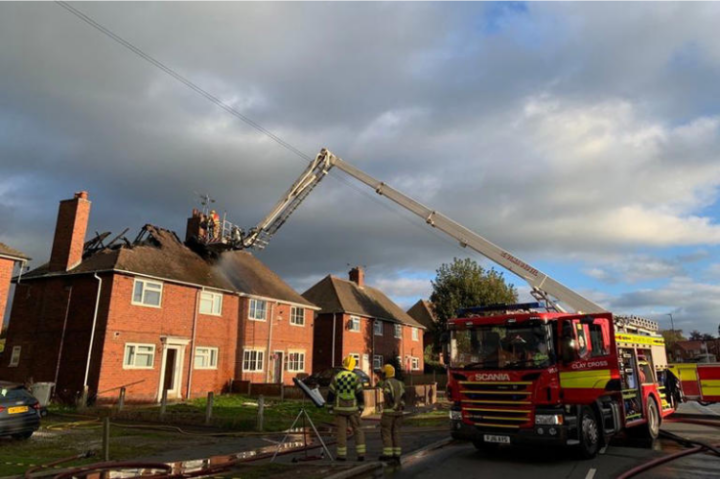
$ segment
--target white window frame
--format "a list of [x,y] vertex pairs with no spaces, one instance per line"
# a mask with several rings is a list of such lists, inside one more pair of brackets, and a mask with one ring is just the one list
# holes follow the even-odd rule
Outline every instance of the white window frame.
[[415,371],[419,371],[420,370],[419,359],[418,357],[412,357],[410,358],[411,366],[411,370]]
[[[251,298],[249,303],[248,310],[248,319],[252,321],[266,321],[267,319],[268,305],[268,301],[254,298]],[[257,313],[257,303],[263,303],[264,307],[263,311],[264,311],[262,318],[258,318],[253,315],[253,311]]]
[[[243,350],[243,356],[242,371],[250,373],[259,372],[264,372],[265,356],[265,349],[257,349],[247,348]],[[255,362],[257,368],[253,369],[246,368],[246,363],[249,364],[248,362]],[[255,359],[245,357],[249,353],[255,353]],[[260,365],[259,370],[257,367],[258,363]]]
[[[217,369],[218,365],[219,357],[219,348],[215,347],[198,346],[195,349],[193,364],[194,369],[205,370],[212,370]],[[197,362],[199,358],[206,358],[207,362],[207,366],[198,366]]]
[[[351,316],[349,320],[348,321],[348,331],[355,332],[360,332],[361,328],[361,321],[360,317],[356,316]],[[355,324],[357,324],[357,328],[352,327]]]
[[[290,324],[294,326],[303,327],[305,326],[305,308],[297,306],[291,306]],[[300,315],[297,314],[298,309],[300,311]],[[297,319],[301,319],[301,322],[297,322]]]
[[17,345],[13,346],[9,364],[8,366],[11,367],[17,367],[19,364],[21,355],[22,347],[23,346]]
[[360,361],[361,355],[358,353],[349,353],[349,356],[352,356],[356,361],[356,367],[357,369],[361,369],[361,365]]
[[375,371],[380,370],[383,366],[384,361],[384,357],[381,355],[374,355],[373,358],[373,370]]
[[412,330],[412,340],[415,341],[419,341],[419,328],[415,327],[413,327]]
[[[201,314],[215,316],[222,316],[222,312],[223,294],[209,291],[202,291],[200,300],[199,305],[199,313]],[[210,301],[210,311],[203,310],[203,301]]]
[[[376,320],[375,319],[373,328],[374,330],[374,335],[377,336],[382,336],[385,334],[383,333],[384,327],[384,322],[380,320]],[[378,328],[379,325],[379,330]]]
[[401,324],[394,324],[394,338],[398,339],[402,339],[403,335],[402,326]]
[[[139,306],[149,307],[156,308],[161,308],[162,304],[164,284],[162,282],[149,280],[141,278],[134,278],[131,300],[131,304]],[[146,293],[149,285],[151,290],[158,286],[160,290],[155,292],[159,292],[159,302],[157,305],[153,304],[149,304],[145,302]],[[138,283],[140,283],[143,285],[142,290],[140,302],[135,300],[135,293]]]
[[[156,344],[141,343],[137,343],[129,342],[124,344],[123,369],[141,369],[150,370],[154,369],[154,362],[156,350]],[[143,355],[151,354],[151,366],[138,366],[134,364],[128,364],[129,354],[129,348],[131,347],[135,348],[134,357],[136,363],[138,355],[137,349],[139,346],[146,347],[151,347],[153,352],[149,353],[145,352],[141,354]]]
[[[303,350],[289,350],[286,356],[286,371],[291,372],[300,373],[305,372],[306,358],[306,352]],[[292,360],[294,354],[296,358]]]

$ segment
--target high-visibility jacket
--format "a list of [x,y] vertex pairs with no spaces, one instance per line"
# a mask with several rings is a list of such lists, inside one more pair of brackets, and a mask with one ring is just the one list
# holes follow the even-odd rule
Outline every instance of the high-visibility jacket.
[[359,405],[363,404],[363,388],[358,377],[354,372],[347,370],[343,370],[336,375],[332,380],[329,389],[329,393],[328,402],[332,403],[335,411],[342,413],[356,413],[359,409]]
[[383,410],[383,414],[401,416],[404,409],[404,399],[405,391],[404,384],[396,378],[388,378],[382,382],[381,387],[383,394],[384,401]]

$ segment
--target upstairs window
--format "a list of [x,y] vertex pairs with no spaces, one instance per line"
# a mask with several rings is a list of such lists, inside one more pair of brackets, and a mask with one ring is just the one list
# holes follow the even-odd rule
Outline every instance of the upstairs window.
[[377,336],[383,336],[383,322],[379,320],[375,320],[374,323],[374,334]]
[[222,305],[223,295],[219,293],[215,293],[206,291],[201,292],[200,305],[199,312],[202,314],[218,316],[222,315]]
[[163,288],[163,283],[159,282],[136,278],[134,284],[132,303],[133,304],[160,308]]
[[347,324],[347,328],[349,331],[358,332],[360,331],[360,318],[355,316],[351,316]]
[[305,309],[300,307],[292,307],[291,310],[290,324],[298,326],[305,326]]
[[398,324],[395,324],[394,327],[394,337],[397,338],[402,338],[402,325]]
[[263,300],[255,299],[251,299],[249,307],[249,319],[253,320],[262,321],[266,321],[267,301]]
[[412,340],[414,341],[418,341],[419,339],[419,332],[418,328],[414,327],[412,329]]

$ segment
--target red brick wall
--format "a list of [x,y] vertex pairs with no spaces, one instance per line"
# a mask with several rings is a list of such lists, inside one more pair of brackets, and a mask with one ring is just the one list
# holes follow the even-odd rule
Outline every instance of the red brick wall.
[[74,199],[60,201],[54,238],[49,266],[49,271],[65,271],[71,269],[81,262],[85,238],[90,212],[91,202],[87,200],[87,192],[75,193]]
[[[131,304],[134,278],[129,276],[117,275],[113,284],[107,333],[104,340],[104,356],[100,373],[99,389],[103,397],[117,397],[119,386],[126,386],[128,400],[153,401],[159,398],[162,363],[166,345],[160,338],[167,337],[178,339],[188,344],[179,346],[183,352],[182,373],[180,383],[180,397],[186,397],[193,349],[192,340],[194,312],[198,306],[196,288],[164,282],[160,308]],[[195,346],[218,348],[218,369],[192,369],[191,396],[204,396],[208,391],[221,392],[233,378],[236,357],[235,338],[237,323],[238,297],[233,295],[224,294],[221,316],[197,314]],[[155,348],[153,369],[128,369],[123,366],[126,343],[154,344]]]
[[[283,352],[283,363],[288,353],[292,351],[300,351],[305,353],[305,374],[311,374],[313,363],[313,333],[315,321],[313,310],[305,308],[305,326],[297,326],[290,323],[292,305],[275,301],[267,301],[265,321],[249,320],[249,309],[251,298],[244,297],[240,303],[240,327],[239,342],[242,346],[238,348],[236,377],[243,380],[248,380],[255,383],[272,382],[272,374],[268,374],[268,367],[273,368],[275,363],[271,356],[276,352]],[[256,349],[265,351],[265,358],[262,372],[243,372],[243,354],[245,349]],[[282,383],[292,385],[292,378],[301,373],[293,371],[286,371],[284,363],[282,369]],[[272,336],[268,345],[271,323],[272,325]]]
[[[336,328],[335,365],[341,364],[343,358],[349,354],[354,353],[359,355],[361,364],[357,366],[364,370],[372,370],[373,355],[382,355],[385,363],[396,354],[403,358],[403,365],[406,366],[408,357],[417,357],[419,361],[419,370],[412,372],[420,375],[424,370],[422,330],[418,331],[418,341],[412,341],[412,327],[403,326],[403,338],[395,338],[393,323],[383,322],[383,336],[374,335],[372,321],[364,316],[360,318],[361,324],[359,332],[349,331],[347,325],[351,315],[347,314],[338,314]],[[315,351],[316,359],[314,365],[315,373],[331,367],[332,363],[332,338],[333,314],[322,314],[317,318],[315,330]],[[368,355],[368,365],[363,364],[364,354]]]
[[0,323],[2,323],[7,305],[10,285],[15,262],[12,260],[0,257]]
[[[55,382],[57,371],[57,393],[65,398],[72,399],[82,391],[98,282],[91,276],[74,276],[21,282],[16,288],[6,344],[6,351],[0,363],[0,379],[22,382],[31,381],[44,381]],[[102,338],[104,317],[107,313],[108,295],[103,284],[104,293],[100,302],[93,363],[100,362],[102,352],[98,345],[98,338]],[[11,352],[14,346],[21,346],[20,363],[15,367],[9,367]],[[91,366],[90,383],[91,388],[97,383]],[[106,275],[105,282],[110,281],[110,277]]]

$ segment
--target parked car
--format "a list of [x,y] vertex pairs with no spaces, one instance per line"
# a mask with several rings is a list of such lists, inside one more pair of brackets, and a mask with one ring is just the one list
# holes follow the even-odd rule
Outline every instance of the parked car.
[[[321,387],[329,387],[333,377],[345,368],[339,367],[332,367],[334,368],[327,369],[319,373],[316,373],[304,379],[305,383],[312,386],[317,385]],[[355,368],[353,371],[359,378],[363,387],[371,387],[371,379],[363,370]]]
[[0,436],[11,436],[16,439],[28,439],[40,427],[41,407],[39,401],[33,396],[27,390],[24,386],[19,384],[0,381]]

